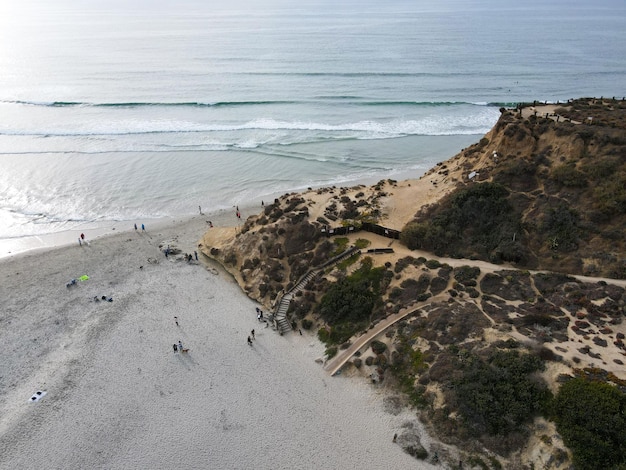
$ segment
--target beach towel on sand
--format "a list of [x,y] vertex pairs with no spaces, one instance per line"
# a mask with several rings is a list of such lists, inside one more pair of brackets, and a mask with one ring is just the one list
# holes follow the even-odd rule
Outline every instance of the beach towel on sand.
[[83,281],[85,281],[89,279],[89,276],[85,275],[83,275],[79,277],[78,280]]

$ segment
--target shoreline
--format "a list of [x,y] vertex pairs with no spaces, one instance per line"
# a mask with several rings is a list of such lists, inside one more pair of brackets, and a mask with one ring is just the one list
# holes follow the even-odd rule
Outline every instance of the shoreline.
[[[77,243],[78,236],[84,232],[88,240],[123,232],[132,232],[134,223],[144,223],[151,228],[156,228],[181,219],[185,220],[200,215],[195,210],[180,216],[176,215],[153,218],[143,218],[137,221],[127,220],[87,221],[80,225],[88,228],[75,228],[42,234],[7,238],[0,238],[0,260],[33,251],[43,251],[57,247],[66,247]],[[268,193],[245,203],[232,203],[232,207],[206,211],[205,204],[199,203],[204,209],[202,216],[218,219],[222,217],[226,219],[230,218],[229,225],[236,226],[237,220],[234,215],[235,208],[238,204],[242,213],[241,224],[250,215],[257,214],[262,210],[261,201],[270,202],[286,194],[297,193],[304,193],[310,190],[331,187],[351,187],[359,185],[371,186],[382,180],[411,181],[420,179],[440,163],[445,161],[463,150],[460,142],[452,154],[437,152],[441,154],[439,158],[434,159],[432,165],[427,164],[422,168],[413,168],[390,172],[386,171],[374,175],[362,176],[358,178],[349,178],[330,184],[326,183],[314,185],[294,184],[289,190]],[[483,134],[453,136],[471,139],[470,145],[479,140]]]
[[[135,232],[134,226],[136,222],[140,232],[142,222],[149,230],[154,231],[162,230],[172,224],[183,223],[198,217],[204,217],[208,221],[213,219],[218,223],[224,223],[230,218],[234,219],[236,217],[227,215],[231,212],[223,209],[213,212],[177,217],[172,216],[152,219],[144,219],[140,221],[115,221],[103,222],[91,228],[64,230],[40,235],[31,235],[20,237],[0,239],[0,260],[30,253],[40,253],[58,248],[67,248],[77,244],[81,233],[85,233],[85,240],[91,243],[104,237],[113,236],[120,234],[129,234]],[[207,230],[209,226],[207,221]]]

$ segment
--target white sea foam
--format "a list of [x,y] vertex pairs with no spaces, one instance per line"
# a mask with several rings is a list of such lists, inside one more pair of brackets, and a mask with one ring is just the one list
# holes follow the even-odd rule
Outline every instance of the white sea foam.
[[[463,114],[446,116],[436,115],[426,116],[420,119],[381,121],[370,120],[332,124],[319,122],[285,121],[264,118],[233,125],[206,124],[197,122],[183,121],[150,120],[146,121],[130,120],[110,122],[103,120],[94,120],[87,122],[48,123],[36,128],[29,123],[21,127],[8,123],[0,126],[0,134],[7,136],[86,137],[155,134],[213,133],[256,130],[271,131],[325,131],[329,137],[342,132],[359,132],[358,138],[389,138],[407,135],[445,135],[474,134],[486,132],[493,124],[499,113],[495,111],[467,115]],[[473,123],[472,130],[462,130],[463,123]],[[220,145],[229,145],[233,142],[219,142]],[[285,138],[289,142],[289,135],[285,133]]]

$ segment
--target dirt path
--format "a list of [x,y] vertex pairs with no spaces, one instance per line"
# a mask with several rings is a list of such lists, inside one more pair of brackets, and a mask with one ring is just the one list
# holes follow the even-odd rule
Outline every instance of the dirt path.
[[[508,269],[520,270],[510,265],[497,265],[482,261],[464,259],[440,258],[426,252],[412,251],[397,243],[390,243],[389,239],[368,232],[360,232],[353,235],[354,239],[359,238],[366,238],[372,243],[371,248],[394,246],[395,253],[390,254],[372,255],[377,264],[383,264],[388,261],[393,263],[403,256],[422,257],[429,259],[436,259],[441,263],[456,267],[467,266],[478,267],[481,271],[481,278],[487,273],[491,273]],[[447,291],[432,297],[416,306],[404,309],[397,313],[388,316],[379,322],[372,328],[355,340],[349,348],[340,351],[335,357],[324,363],[324,369],[333,377],[352,357],[358,351],[365,347],[378,336],[400,320],[422,308],[427,304],[445,299],[448,295]],[[596,283],[600,281],[626,288],[626,280],[619,280],[607,278],[589,277],[577,275],[569,275],[582,282],[589,283]],[[545,273],[549,271],[528,271],[533,275],[540,273]]]
[[342,351],[330,360],[325,363],[324,368],[332,376],[336,374],[339,369],[359,350],[368,344],[381,333],[385,331],[391,326],[400,320],[420,309],[425,303],[435,301],[442,300],[446,295],[440,294],[431,298],[424,302],[420,303],[421,306],[404,309],[395,314],[391,314],[377,324],[365,334],[360,337],[347,349]]

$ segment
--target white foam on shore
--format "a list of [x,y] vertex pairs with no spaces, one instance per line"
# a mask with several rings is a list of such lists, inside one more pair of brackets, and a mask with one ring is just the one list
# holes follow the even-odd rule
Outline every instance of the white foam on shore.
[[[181,218],[165,217],[152,219],[144,219],[137,221],[101,221],[85,222],[80,228],[44,234],[0,239],[0,259],[30,252],[38,252],[60,247],[68,247],[79,244],[78,239],[83,232],[88,243],[103,237],[123,233],[131,234],[134,230],[135,222],[140,232],[142,223],[151,231],[160,230],[172,224],[180,223]],[[230,223],[236,220],[233,211],[222,210],[196,216],[204,218],[205,222],[212,221],[216,223]],[[241,212],[247,214],[252,213],[252,208],[244,208]],[[181,220],[186,220],[192,217],[188,216]]]

